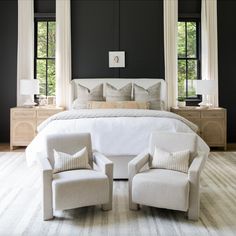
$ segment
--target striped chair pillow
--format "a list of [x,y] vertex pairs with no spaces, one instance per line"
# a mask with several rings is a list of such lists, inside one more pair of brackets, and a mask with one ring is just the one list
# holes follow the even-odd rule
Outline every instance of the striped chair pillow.
[[72,155],[66,153],[60,152],[59,152],[54,149],[54,168],[53,173],[56,173],[69,170],[82,169],[91,169],[91,168],[88,161],[88,154],[87,149],[85,146],[83,149],[79,151]]
[[190,150],[184,150],[170,153],[162,149],[155,147],[155,149],[151,166],[151,168],[167,169],[187,173],[188,171],[190,154]]

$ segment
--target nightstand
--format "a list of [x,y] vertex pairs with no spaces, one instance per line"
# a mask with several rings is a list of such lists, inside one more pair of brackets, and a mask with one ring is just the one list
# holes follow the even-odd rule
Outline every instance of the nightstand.
[[223,147],[225,151],[227,148],[227,137],[226,133],[227,127],[227,113],[226,109],[222,108],[208,108],[208,109],[197,107],[187,107],[189,106],[182,108],[177,107],[173,107],[171,108],[171,112],[173,112],[187,119],[195,124],[199,127],[199,133],[203,140],[211,147]]
[[16,146],[27,146],[37,134],[37,126],[45,120],[51,116],[59,112],[63,111],[63,107],[45,106],[41,106],[37,107],[29,108],[23,107],[19,107],[11,108],[10,111],[10,145],[11,151]]

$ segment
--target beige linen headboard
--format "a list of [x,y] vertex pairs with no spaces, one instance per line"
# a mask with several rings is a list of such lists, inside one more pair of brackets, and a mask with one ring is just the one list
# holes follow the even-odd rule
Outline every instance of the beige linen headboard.
[[103,83],[104,85],[104,97],[105,95],[105,84],[108,83],[114,86],[115,87],[120,88],[131,82],[133,84],[131,85],[136,84],[146,89],[155,84],[159,82],[161,82],[161,101],[165,104],[165,108],[166,110],[167,98],[167,88],[165,80],[157,78],[158,79],[138,78],[96,78],[78,79],[76,78],[72,80],[72,100],[76,99],[77,97],[77,93],[76,84],[80,84],[90,89],[91,89],[98,85],[99,84]]

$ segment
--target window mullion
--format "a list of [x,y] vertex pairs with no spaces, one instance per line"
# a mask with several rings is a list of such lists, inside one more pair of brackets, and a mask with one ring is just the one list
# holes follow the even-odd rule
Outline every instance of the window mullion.
[[47,55],[46,62],[46,96],[48,96],[48,20],[47,23],[47,35],[46,40],[47,38],[46,45],[46,57]]
[[185,58],[186,58],[185,62],[185,66],[186,76],[185,74],[186,82],[186,99],[188,96],[188,52],[187,47],[188,43],[187,30],[187,22],[185,22]]

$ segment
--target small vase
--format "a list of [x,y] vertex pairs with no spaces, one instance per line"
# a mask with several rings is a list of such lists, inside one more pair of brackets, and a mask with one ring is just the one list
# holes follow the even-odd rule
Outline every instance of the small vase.
[[178,101],[178,107],[185,107],[186,106],[186,102],[184,101]]

